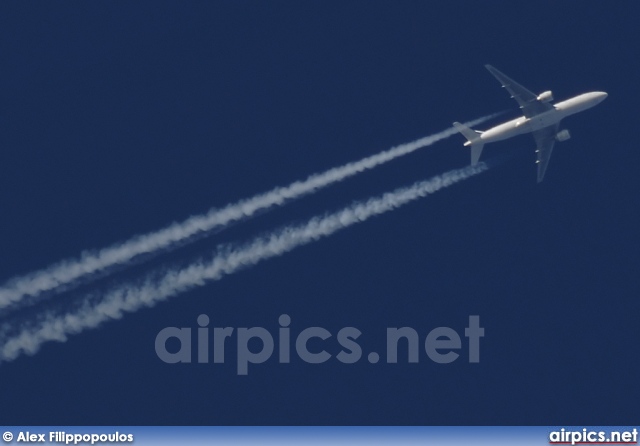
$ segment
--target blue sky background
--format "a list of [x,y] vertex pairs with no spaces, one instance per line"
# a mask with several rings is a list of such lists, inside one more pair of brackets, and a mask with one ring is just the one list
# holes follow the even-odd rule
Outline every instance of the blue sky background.
[[[442,130],[456,120],[467,120],[504,109],[515,118],[517,105],[482,66],[489,62],[535,92],[551,89],[558,100],[591,90],[607,91],[610,97],[598,107],[563,121],[573,139],[557,144],[544,183],[536,186],[533,138],[525,136],[486,147],[484,157],[515,153],[509,161],[483,175],[323,240],[61,343],[49,343],[36,355],[0,365],[1,424],[622,424],[635,422],[628,405],[638,398],[639,187],[636,121],[640,72],[638,2],[564,1],[520,2],[174,2],[3,2],[0,7],[0,214],[0,281],[40,268],[90,248],[98,248],[376,152]],[[196,317],[208,313],[212,326],[262,326],[276,333],[280,314],[292,316],[292,331],[319,325],[335,333],[343,326],[355,326],[364,333],[359,341],[365,353],[383,348],[385,327],[411,326],[424,338],[430,329],[447,325],[462,333],[470,314],[479,314],[486,331],[479,364],[469,364],[463,357],[449,365],[433,364],[422,351],[420,364],[341,364],[334,360],[320,365],[268,362],[250,369],[248,376],[237,376],[232,356],[228,364],[164,364],[154,354],[155,335],[166,326],[197,328]],[[463,165],[470,159],[462,136],[457,136],[197,243],[77,290],[78,295],[128,280],[167,262],[183,262],[211,251],[220,242],[237,241]]]

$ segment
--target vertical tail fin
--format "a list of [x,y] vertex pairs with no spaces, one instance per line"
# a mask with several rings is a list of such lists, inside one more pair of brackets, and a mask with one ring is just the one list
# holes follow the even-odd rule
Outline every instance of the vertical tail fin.
[[462,135],[466,137],[468,141],[463,145],[467,146],[471,146],[471,165],[477,164],[480,158],[484,144],[480,136],[481,134],[480,132],[472,130],[472,129],[458,122],[454,122],[453,125]]

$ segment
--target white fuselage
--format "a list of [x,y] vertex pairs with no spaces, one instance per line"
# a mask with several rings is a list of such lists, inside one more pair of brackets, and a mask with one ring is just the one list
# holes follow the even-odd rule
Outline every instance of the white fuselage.
[[480,135],[480,139],[484,143],[499,141],[518,135],[532,132],[553,125],[557,123],[566,117],[590,108],[598,104],[607,97],[607,93],[601,92],[591,92],[576,96],[565,101],[554,104],[554,108],[530,118],[520,117],[496,126],[487,130]]

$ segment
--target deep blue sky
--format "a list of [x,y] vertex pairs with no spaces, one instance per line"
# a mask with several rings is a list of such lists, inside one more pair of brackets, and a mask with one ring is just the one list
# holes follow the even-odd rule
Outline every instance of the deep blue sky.
[[[532,137],[525,136],[485,148],[485,157],[514,152],[514,158],[488,173],[286,255],[61,343],[49,343],[36,355],[0,365],[0,424],[621,424],[637,422],[628,406],[640,396],[638,356],[640,180],[637,124],[640,70],[639,3],[634,1],[494,2],[107,2],[2,2],[0,11],[0,281],[37,269],[90,248],[99,248],[314,173],[444,129],[454,120],[466,120],[504,109],[514,118],[518,107],[482,65],[491,63],[533,91],[553,90],[558,100],[591,90],[606,90],[610,97],[598,107],[564,121],[573,139],[557,144],[544,183],[536,186]],[[478,314],[486,331],[479,365],[461,359],[449,365],[433,364],[422,351],[420,364],[340,364],[333,360],[321,365],[270,362],[251,368],[248,376],[236,377],[234,365],[163,364],[154,354],[155,335],[166,326],[196,328],[196,316],[207,313],[213,326],[277,328],[278,315],[290,314],[293,331],[319,324],[333,332],[346,325],[361,329],[364,353],[383,346],[385,327],[411,326],[423,336],[438,325],[463,330],[470,314]],[[211,251],[219,242],[236,241],[468,163],[469,153],[457,136],[174,253],[154,259],[155,264],[185,260]],[[118,283],[149,270],[153,265],[139,265],[110,279]],[[111,282],[99,282],[84,289],[91,292]]]

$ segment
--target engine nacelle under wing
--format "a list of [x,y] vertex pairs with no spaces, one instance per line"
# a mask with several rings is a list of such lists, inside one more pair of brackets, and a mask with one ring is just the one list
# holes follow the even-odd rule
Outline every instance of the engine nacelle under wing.
[[561,142],[570,139],[571,136],[569,131],[566,129],[564,129],[557,133],[556,138],[557,140]]
[[545,103],[551,102],[554,98],[552,92],[553,91],[546,91],[542,93],[537,97],[538,102],[539,101]]

